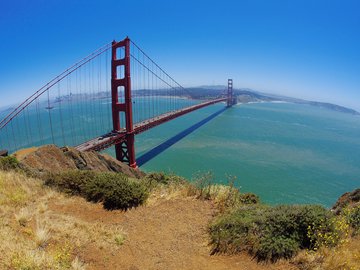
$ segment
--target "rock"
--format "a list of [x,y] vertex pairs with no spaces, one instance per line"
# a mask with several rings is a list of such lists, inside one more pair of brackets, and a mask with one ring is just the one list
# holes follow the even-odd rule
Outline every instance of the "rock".
[[14,155],[19,161],[22,166],[36,174],[42,174],[48,172],[56,173],[68,170],[73,170],[77,169],[82,170],[91,170],[105,172],[107,171],[124,173],[130,177],[139,178],[145,174],[139,170],[131,168],[125,164],[105,154],[101,154],[93,151],[86,152],[82,152],[70,147],[66,147],[60,148],[54,145],[46,145],[38,148],[33,148],[28,151],[22,150],[14,154]]
[[355,191],[345,193],[339,198],[332,208],[332,212],[333,210],[335,214],[340,214],[343,208],[347,207],[345,206],[350,206],[359,205],[360,203],[360,188],[358,189],[353,190]]

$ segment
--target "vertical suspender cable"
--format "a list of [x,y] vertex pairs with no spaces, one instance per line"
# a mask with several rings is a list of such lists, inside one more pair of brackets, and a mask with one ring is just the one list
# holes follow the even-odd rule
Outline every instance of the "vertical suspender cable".
[[107,49],[106,53],[106,57],[105,70],[106,74],[105,75],[105,79],[106,93],[109,94],[109,99],[105,99],[108,101],[107,108],[107,114],[108,124],[109,130],[112,130],[111,119],[111,97],[109,83],[110,78],[109,69],[109,52]]
[[81,141],[84,141],[86,136],[85,137],[84,123],[84,119],[83,106],[85,106],[81,103],[83,103],[82,88],[82,73],[81,75],[82,68],[78,70],[77,69],[76,76],[77,84],[76,82],[77,88],[77,101],[79,113],[78,111],[79,118],[78,121],[81,131],[82,138]]
[[47,90],[47,98],[48,106],[47,110],[48,108],[49,121],[51,133],[52,143],[55,144],[53,129],[52,123],[51,112],[50,99],[49,94],[49,90]]
[[26,113],[24,109],[21,114],[23,121],[24,122],[23,127],[25,130],[25,132],[27,140],[27,145],[31,145],[31,143],[28,130],[28,124],[26,120]]
[[153,63],[151,64],[152,66],[151,81],[151,88],[154,95],[153,101],[152,106],[153,104],[152,112],[153,110],[153,116],[151,117],[155,117],[156,113],[155,114],[155,109],[156,95],[154,87],[154,83],[153,68]]
[[39,107],[39,101],[40,100],[36,99],[36,106],[37,122],[38,127],[40,142],[41,140],[41,144],[44,144],[43,136],[42,131],[41,117]]
[[62,136],[63,146],[66,146],[66,143],[64,131],[63,119],[62,110],[62,100],[60,88],[61,88],[60,81],[58,84],[58,98],[59,110],[60,124]]
[[31,125],[32,127],[30,120],[29,111],[29,107],[27,107],[26,110],[25,115],[26,113],[27,122],[26,120],[29,129],[29,133],[31,144],[32,145],[34,144],[34,140],[32,134],[32,130]]
[[72,93],[71,88],[72,90],[71,84],[72,82],[70,77],[68,77],[67,80],[67,86],[68,108],[70,112],[68,114],[70,117],[70,131],[72,139],[72,145],[76,145],[78,142],[76,141],[76,137],[74,127],[74,116],[75,118],[73,107],[73,100]]
[[17,138],[15,135],[13,123],[13,121],[10,122],[12,131],[12,137],[15,145],[15,149],[13,150],[17,150],[18,148],[17,142],[16,138]]
[[152,92],[150,86],[149,77],[150,79],[149,66],[149,59],[147,62],[148,67],[147,74],[147,86],[149,94],[149,99],[148,118],[150,119],[152,116],[151,109],[152,105],[151,107],[152,99]]
[[97,71],[98,76],[97,79],[98,84],[97,91],[98,109],[98,115],[100,118],[101,129],[104,133],[105,129],[104,122],[104,117],[102,107],[102,101],[101,103],[102,97],[101,87],[102,77],[101,78],[102,59],[100,55],[98,62]]

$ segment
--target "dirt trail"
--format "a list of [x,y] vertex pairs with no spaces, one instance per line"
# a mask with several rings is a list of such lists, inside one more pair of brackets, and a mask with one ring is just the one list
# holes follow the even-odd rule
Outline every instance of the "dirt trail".
[[107,224],[112,224],[124,229],[127,235],[124,244],[116,251],[100,249],[91,244],[81,252],[80,256],[88,265],[88,269],[116,269],[139,270],[165,269],[169,270],[192,269],[222,270],[241,269],[247,270],[278,269],[298,269],[286,262],[275,264],[258,264],[246,253],[234,256],[226,256],[220,255],[210,256],[206,230],[209,220],[213,217],[214,209],[209,202],[196,200],[191,198],[181,198],[159,201],[156,205],[144,206],[125,212],[117,211],[110,212],[102,209],[100,205],[91,204],[78,197],[74,203],[68,204],[54,202],[51,206],[52,210],[88,221],[94,220]]

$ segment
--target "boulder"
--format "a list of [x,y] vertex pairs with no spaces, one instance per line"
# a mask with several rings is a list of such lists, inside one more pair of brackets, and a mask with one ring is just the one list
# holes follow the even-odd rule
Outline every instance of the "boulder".
[[342,210],[343,209],[348,206],[352,206],[359,205],[360,203],[360,188],[358,189],[353,190],[355,191],[345,193],[339,198],[332,208],[332,211],[336,212],[334,213],[336,214],[340,214]]

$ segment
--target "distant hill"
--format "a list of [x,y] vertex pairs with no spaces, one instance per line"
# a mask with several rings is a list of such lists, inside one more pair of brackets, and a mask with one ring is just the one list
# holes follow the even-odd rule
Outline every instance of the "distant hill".
[[[237,97],[238,103],[261,102],[269,102],[280,101],[301,104],[306,104],[310,105],[340,112],[347,113],[355,115],[360,115],[360,113],[353,109],[338,105],[324,102],[312,101],[289,97],[262,93],[251,89],[245,88],[239,89],[234,89],[234,93]],[[226,93],[227,87],[225,86],[202,86],[187,89],[192,98],[197,99],[209,97],[214,97],[218,96],[222,93]]]

